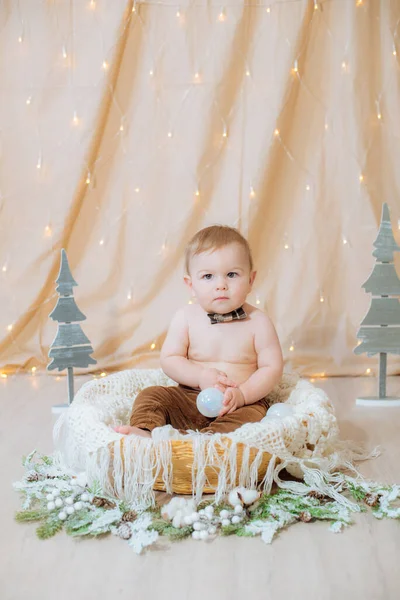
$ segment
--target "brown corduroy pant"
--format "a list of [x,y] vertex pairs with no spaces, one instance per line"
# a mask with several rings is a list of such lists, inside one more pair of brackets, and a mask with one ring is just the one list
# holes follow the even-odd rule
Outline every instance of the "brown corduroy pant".
[[195,402],[200,390],[179,384],[178,386],[150,386],[139,392],[134,403],[130,419],[130,425],[151,431],[155,428],[170,424],[174,428],[185,434],[189,430],[196,430],[201,432],[222,433],[228,433],[233,431],[248,422],[258,422],[265,416],[269,405],[266,397],[252,404],[244,406],[229,414],[215,418],[209,418],[202,415],[198,410]]

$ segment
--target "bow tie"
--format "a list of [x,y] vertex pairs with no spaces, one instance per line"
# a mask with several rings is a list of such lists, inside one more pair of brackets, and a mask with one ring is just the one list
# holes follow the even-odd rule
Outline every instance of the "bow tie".
[[216,313],[207,313],[207,315],[210,319],[212,325],[220,322],[226,322],[236,320],[241,320],[247,318],[247,314],[241,306],[237,309],[224,314]]

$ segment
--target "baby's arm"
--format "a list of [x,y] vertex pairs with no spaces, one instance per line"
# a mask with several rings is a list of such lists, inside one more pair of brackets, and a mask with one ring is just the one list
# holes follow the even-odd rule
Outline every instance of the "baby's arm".
[[257,316],[254,341],[257,354],[257,361],[258,369],[242,384],[239,387],[243,394],[246,405],[256,402],[270,393],[275,386],[281,379],[283,371],[283,358],[280,343],[274,327],[267,314],[260,311]]
[[225,374],[215,369],[206,368],[194,363],[187,358],[187,354],[189,345],[189,335],[187,322],[184,307],[176,312],[170,324],[167,335],[161,350],[160,359],[161,367],[165,374],[178,383],[192,387],[202,389],[216,385],[229,386],[236,386],[237,384],[227,378]]

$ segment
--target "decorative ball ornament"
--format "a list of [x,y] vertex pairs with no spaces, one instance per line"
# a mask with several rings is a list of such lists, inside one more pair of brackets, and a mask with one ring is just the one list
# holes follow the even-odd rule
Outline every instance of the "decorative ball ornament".
[[219,389],[215,388],[206,388],[198,394],[196,404],[197,402],[197,407],[200,413],[209,418],[213,418],[217,417],[223,406],[223,401],[224,395]]
[[269,419],[272,418],[278,419],[282,419],[289,416],[292,416],[294,413],[292,406],[286,403],[274,403],[268,410],[265,418]]

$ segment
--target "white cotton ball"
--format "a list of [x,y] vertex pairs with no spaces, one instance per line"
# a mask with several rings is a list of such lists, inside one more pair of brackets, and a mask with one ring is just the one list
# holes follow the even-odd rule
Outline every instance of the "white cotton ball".
[[79,501],[77,501],[76,503],[75,501],[74,508],[77,510],[81,510],[83,506],[83,503]]
[[214,511],[214,507],[212,505],[208,505],[205,509],[205,514],[210,517],[213,515]]
[[199,522],[200,517],[198,513],[197,512],[193,512],[191,516],[193,523],[197,522],[198,520]]
[[232,522],[233,524],[237,524],[241,522],[242,520],[242,518],[240,516],[236,515],[232,517]]
[[59,489],[55,489],[52,493],[53,497],[57,497],[60,496],[60,491]]
[[211,526],[210,528],[209,526],[208,532],[210,535],[214,535],[216,532],[216,528],[215,526]]
[[84,502],[90,501],[89,500],[89,495],[87,493],[83,493],[80,497],[80,499]]
[[206,510],[202,509],[198,511],[199,516],[200,515],[204,515],[205,513],[205,511]]
[[55,505],[57,508],[61,508],[63,505],[63,500],[61,498],[57,498],[55,501]]
[[241,500],[239,499],[238,492],[242,493],[240,492],[244,489],[242,488],[236,488],[229,493],[228,500],[230,504],[234,507],[238,505],[241,505]]
[[240,505],[236,505],[234,509],[235,514],[241,514],[243,511],[243,507]]
[[249,505],[253,503],[258,499],[260,495],[258,491],[256,490],[244,490],[242,493],[242,497],[244,504]]
[[222,526],[229,526],[231,523],[232,522],[228,519],[223,519],[221,522]]
[[193,525],[193,529],[197,531],[200,531],[204,529],[204,525],[203,524],[199,522],[195,522]]
[[74,513],[75,512],[75,508],[72,506],[68,506],[67,508],[66,506],[66,510],[65,508],[67,514],[70,515]]
[[221,509],[220,515],[221,519],[226,519],[228,518],[230,513],[229,512],[228,510],[223,509],[222,511]]
[[200,539],[200,532],[198,531],[193,531],[192,534],[192,538],[198,540]]
[[192,519],[191,515],[186,515],[184,518],[184,523],[187,525],[192,525],[193,522]]
[[200,532],[200,539],[203,540],[209,539],[208,538],[209,536],[208,531],[204,530],[203,530],[201,531]]
[[58,514],[58,518],[61,520],[66,520],[67,516],[67,514],[63,511],[62,511]]
[[51,501],[52,502],[48,502],[47,506],[48,510],[54,510],[56,507],[55,503]]
[[69,497],[65,499],[65,503],[68,505],[73,505],[74,501],[73,497]]
[[182,524],[182,515],[181,511],[177,511],[176,515],[173,517],[172,522],[172,526],[176,528],[180,528]]
[[48,501],[52,501],[54,498],[52,492],[51,494],[47,494],[46,498]]

